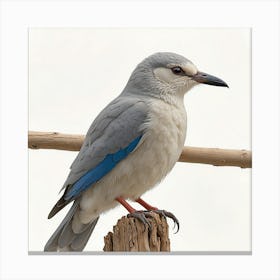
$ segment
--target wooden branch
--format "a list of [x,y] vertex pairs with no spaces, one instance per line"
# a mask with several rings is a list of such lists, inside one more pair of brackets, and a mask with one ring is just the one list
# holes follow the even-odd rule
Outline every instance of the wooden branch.
[[[184,147],[183,151],[179,159],[182,162],[197,163],[210,164],[216,166],[235,166],[243,168],[252,168],[252,155],[251,151],[245,150],[235,150],[212,148]],[[30,131],[28,137],[28,147],[31,149],[53,149],[73,151],[79,151],[84,140],[84,135],[79,135],[63,134],[55,132],[40,132]]]
[[111,252],[114,251],[142,252],[158,252],[163,251],[170,252],[170,242],[168,232],[168,225],[166,219],[162,216],[155,213],[150,213],[154,218],[147,218],[151,224],[151,230],[141,222],[136,219],[132,218],[122,217],[113,228],[113,232],[109,232],[104,238],[104,246],[103,251]]
[[184,162],[197,163],[210,164],[216,166],[234,166],[244,168],[252,168],[252,152],[247,150],[219,149],[221,148],[210,148],[188,147],[184,147],[181,155],[178,161]]
[[81,147],[84,140],[85,136],[82,135],[64,134],[56,132],[45,132],[29,131],[28,138],[28,147],[31,149],[55,149],[62,150],[75,151],[79,151]]

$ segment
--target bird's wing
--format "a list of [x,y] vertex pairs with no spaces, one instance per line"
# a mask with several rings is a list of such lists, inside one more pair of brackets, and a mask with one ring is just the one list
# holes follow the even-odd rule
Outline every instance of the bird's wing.
[[109,172],[122,160],[137,147],[144,132],[147,119],[147,106],[144,101],[136,98],[127,96],[125,97],[119,97],[110,103],[98,116],[92,124],[88,131],[80,151],[72,164],[70,173],[64,184],[65,191],[62,197],[53,208],[49,215],[49,219],[53,216],[67,204],[78,197],[84,191],[98,181]]

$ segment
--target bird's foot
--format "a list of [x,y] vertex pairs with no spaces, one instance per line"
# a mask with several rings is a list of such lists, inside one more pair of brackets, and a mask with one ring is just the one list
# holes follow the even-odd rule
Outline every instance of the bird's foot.
[[135,218],[142,222],[145,226],[146,228],[147,224],[150,231],[152,228],[152,226],[150,222],[147,218],[154,217],[151,215],[151,211],[135,211],[130,213],[126,216],[129,218],[132,217],[130,218]]
[[158,210],[154,210],[152,211],[166,218],[167,217],[173,220],[174,224],[173,229],[176,227],[177,227],[177,231],[175,232],[176,234],[179,230],[179,221],[174,214],[165,210],[161,210],[157,209]]
[[167,218],[167,217],[172,219],[174,223],[174,229],[176,225],[177,227],[177,231],[175,232],[176,234],[179,230],[179,222],[175,215],[170,212],[163,210],[156,209],[156,210],[139,211],[135,211],[127,215],[128,219],[130,217],[135,218],[141,221],[145,226],[148,225],[150,231],[152,228],[151,224],[147,218],[153,218],[152,212],[156,213],[165,218]]

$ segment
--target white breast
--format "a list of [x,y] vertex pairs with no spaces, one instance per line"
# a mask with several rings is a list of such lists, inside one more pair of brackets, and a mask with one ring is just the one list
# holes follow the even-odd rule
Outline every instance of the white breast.
[[186,131],[186,113],[183,104],[179,107],[174,105],[167,104],[161,100],[152,100],[149,118],[150,116],[150,122],[146,124],[147,128],[147,132],[143,141],[144,148],[140,151],[146,150],[144,159],[146,164],[141,160],[142,164],[147,166],[147,175],[151,181],[152,187],[166,176],[167,174],[173,167],[177,161],[181,153],[185,141]]
[[186,132],[186,114],[183,102],[179,105],[171,105],[159,99],[154,99],[150,102],[149,121],[144,124],[146,132],[139,143],[139,147],[124,160],[119,163],[114,169],[92,188],[88,189],[83,196],[80,204],[81,208],[80,219],[87,223],[93,216],[97,216],[102,212],[114,207],[116,205],[115,198],[120,196],[134,200],[153,187],[163,179],[173,167],[177,161],[181,153],[184,144]]

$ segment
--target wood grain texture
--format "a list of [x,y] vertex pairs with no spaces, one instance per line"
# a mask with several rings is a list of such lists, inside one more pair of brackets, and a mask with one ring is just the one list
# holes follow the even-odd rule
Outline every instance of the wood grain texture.
[[170,252],[170,243],[168,230],[168,226],[166,218],[155,213],[151,213],[152,217],[147,218],[151,224],[151,230],[141,222],[134,218],[122,217],[113,228],[113,232],[109,232],[104,238],[104,246],[103,250],[107,252],[120,252],[124,251],[131,252]]

